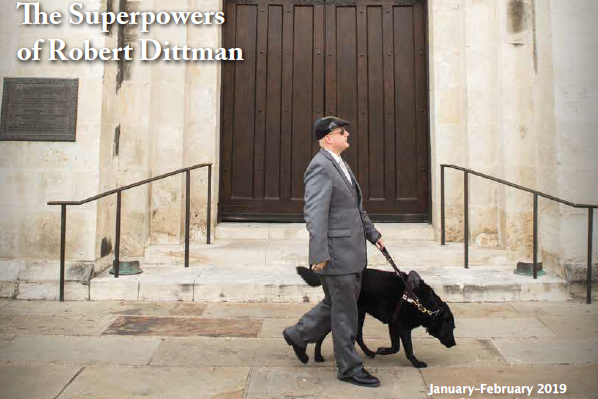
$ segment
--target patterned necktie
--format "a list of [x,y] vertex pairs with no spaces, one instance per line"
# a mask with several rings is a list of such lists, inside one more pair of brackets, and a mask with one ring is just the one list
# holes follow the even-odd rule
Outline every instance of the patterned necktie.
[[349,172],[342,158],[340,158],[340,160],[339,164],[345,175],[350,184],[352,185],[352,180]]

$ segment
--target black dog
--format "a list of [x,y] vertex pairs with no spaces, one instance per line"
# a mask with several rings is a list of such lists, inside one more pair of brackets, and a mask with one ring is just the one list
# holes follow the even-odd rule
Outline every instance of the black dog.
[[[395,273],[373,269],[365,269],[362,279],[362,284],[358,304],[358,329],[356,340],[366,356],[373,357],[377,354],[384,355],[397,353],[400,349],[400,341],[402,341],[406,356],[416,368],[422,368],[427,366],[426,362],[419,361],[413,354],[411,331],[420,326],[425,327],[428,333],[436,338],[448,348],[456,345],[453,333],[455,327],[454,318],[449,306],[438,297],[430,286],[425,283],[414,270],[408,274],[402,273],[404,279],[423,306],[434,314],[427,314],[418,309],[413,303],[403,301],[397,315],[397,306],[405,290],[405,286],[402,279]],[[379,348],[376,352],[371,351],[363,341],[362,331],[366,313],[388,325],[392,346]],[[317,286],[321,285],[318,275],[304,267],[297,267],[297,273],[311,286]],[[315,362],[322,362],[321,346],[325,336],[316,343],[315,354]]]

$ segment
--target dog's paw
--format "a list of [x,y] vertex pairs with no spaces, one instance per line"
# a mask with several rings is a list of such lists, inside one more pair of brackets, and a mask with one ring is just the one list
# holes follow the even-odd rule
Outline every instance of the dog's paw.
[[419,368],[425,368],[427,367],[427,363],[419,361],[415,361],[411,363],[413,363],[414,367]]
[[364,354],[369,358],[374,358],[376,356],[376,352],[374,352],[370,350],[364,350]]
[[381,347],[377,349],[376,353],[382,355],[388,355],[397,353],[400,350],[397,350],[391,347]]
[[315,362],[324,362],[325,360],[323,356],[319,355],[315,355],[314,358]]

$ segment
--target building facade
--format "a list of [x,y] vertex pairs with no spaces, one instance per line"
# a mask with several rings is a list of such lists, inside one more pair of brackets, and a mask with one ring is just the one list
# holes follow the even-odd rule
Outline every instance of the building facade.
[[[114,188],[199,163],[213,163],[211,220],[299,221],[302,207],[302,173],[316,148],[310,135],[313,119],[332,113],[351,120],[352,147],[346,157],[365,189],[366,207],[378,221],[432,223],[440,239],[440,163],[462,166],[577,203],[598,204],[598,4],[592,0],[280,0],[81,0],[85,11],[223,11],[227,22],[221,25],[152,25],[147,34],[135,26],[114,26],[107,35],[94,25],[22,26],[22,13],[13,2],[0,3],[0,77],[79,78],[76,142],[0,141],[0,211],[0,259],[5,266],[15,262],[44,262],[55,268],[60,248],[60,208],[46,205],[51,200],[80,200]],[[533,204],[532,195],[471,176],[470,181],[470,241],[476,245],[505,247],[513,261],[531,261]],[[184,174],[123,193],[121,256],[140,256],[149,244],[180,244],[184,236],[185,188]],[[242,48],[244,61],[18,61],[17,49],[31,46],[38,38],[60,38],[70,47],[89,39],[96,47],[138,46],[139,38],[203,48]],[[588,212],[539,199],[540,257],[546,268],[563,277],[570,265],[586,270]],[[68,207],[66,257],[71,263],[110,260],[114,245],[115,195],[77,207]],[[463,241],[463,174],[457,171],[446,170],[447,240]],[[191,240],[202,240],[206,233],[207,174],[204,169],[192,173]],[[39,1],[46,12],[59,11],[66,15],[71,1]],[[598,247],[598,234],[594,234],[594,253]]]

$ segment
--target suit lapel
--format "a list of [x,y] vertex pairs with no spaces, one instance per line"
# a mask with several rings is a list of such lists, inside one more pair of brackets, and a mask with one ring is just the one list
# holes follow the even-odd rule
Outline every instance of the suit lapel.
[[[345,174],[338,163],[328,151],[324,149],[320,149],[320,152],[329,159],[337,170],[341,177],[341,178],[345,183],[347,187],[353,196],[356,197],[355,192],[352,185],[347,178]],[[352,176],[352,173],[348,167],[346,163],[345,164],[345,165],[349,171],[349,172]],[[355,179],[353,176],[353,180],[355,181]]]

